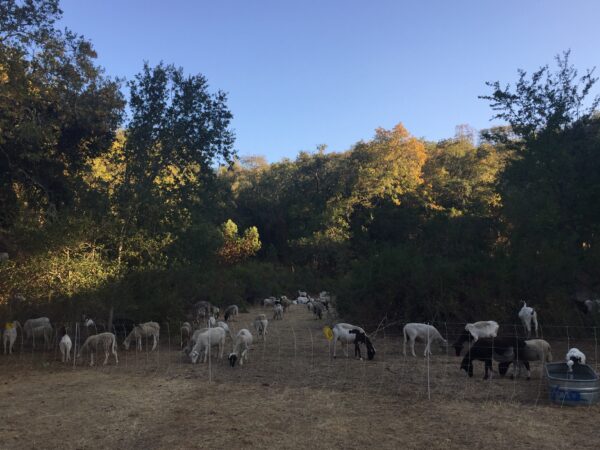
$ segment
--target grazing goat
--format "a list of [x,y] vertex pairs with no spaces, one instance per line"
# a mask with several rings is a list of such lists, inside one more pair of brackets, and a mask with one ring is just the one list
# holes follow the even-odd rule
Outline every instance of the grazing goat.
[[[532,362],[536,361],[549,362],[552,360],[551,346],[547,341],[540,339],[525,340],[525,346],[522,357],[524,361]],[[499,362],[499,374],[503,376],[507,373],[508,368],[513,361]],[[519,359],[516,364],[517,368],[518,368],[517,377],[520,375],[522,363]],[[527,380],[529,380],[531,376],[530,371],[527,369]],[[510,377],[514,379],[514,370]]]
[[282,320],[283,318],[283,306],[280,304],[275,304],[273,308],[273,319],[276,320]]
[[181,327],[180,329],[181,339],[181,347],[182,349],[186,346],[189,341],[192,334],[192,327],[190,323],[188,322],[184,322]]
[[323,312],[327,309],[326,308],[322,303],[318,301],[314,301],[313,303],[312,310],[316,320],[322,319]]
[[[343,343],[347,344],[345,350],[346,357],[348,357],[348,352],[347,348],[350,343],[355,343],[355,356],[356,354],[356,341],[358,336],[357,332],[366,336],[365,330],[360,327],[345,323],[337,323],[332,327],[333,335],[332,343],[333,347],[333,353],[332,357],[336,358],[336,345],[338,340]],[[367,344],[367,350],[369,354],[369,344]],[[375,349],[373,347],[373,357],[375,353]],[[353,333],[352,330],[358,330]]]
[[151,351],[155,350],[159,341],[160,325],[155,322],[148,322],[135,326],[133,329],[125,339],[123,343],[125,350],[129,350],[130,342],[135,339],[137,345],[136,347],[140,352],[142,349],[142,338],[153,337],[153,345]]
[[72,342],[69,336],[65,327],[63,326],[60,333],[62,336],[59,343],[59,347],[61,354],[61,360],[63,363],[70,362],[71,358],[70,354],[72,346]]
[[107,364],[110,353],[114,355],[116,364],[118,364],[118,360],[116,338],[114,334],[109,332],[99,333],[88,337],[77,354],[77,358],[81,358],[84,351],[88,350],[90,353],[90,366],[94,366],[94,354],[99,351],[104,350],[105,354],[105,359],[103,365]]
[[406,347],[407,339],[410,343],[412,356],[416,356],[414,347],[417,340],[426,342],[426,346],[424,352],[424,356],[431,355],[431,342],[439,341],[441,345],[447,345],[447,342],[435,327],[431,325],[420,323],[409,323],[404,326],[403,331],[404,340],[403,347],[403,353],[406,357]]
[[267,339],[266,338],[268,323],[268,319],[267,319],[265,314],[260,314],[258,315],[257,315],[254,321],[254,327],[258,335],[263,337],[263,340]]
[[351,329],[348,334],[354,334],[355,336],[354,345],[355,343],[355,358],[357,357],[362,361],[362,357],[360,347],[360,343],[364,343],[367,349],[367,355],[369,360],[372,360],[374,357],[376,352],[374,347],[372,343],[365,333],[357,329]]
[[235,317],[239,314],[239,309],[237,305],[230,305],[225,309],[224,314],[224,318],[225,322],[229,321],[229,317],[233,321]]
[[23,325],[23,329],[25,336],[25,340],[32,339],[32,345],[35,350],[35,337],[43,337],[47,348],[51,348],[52,340],[52,336],[53,330],[50,321],[47,317],[41,317],[34,319],[28,319]]
[[573,371],[573,364],[586,364],[586,358],[585,354],[576,348],[571,348],[566,355],[566,363],[568,367],[568,371],[571,372]]
[[209,328],[198,335],[194,345],[190,353],[190,356],[192,364],[196,364],[200,356],[204,351],[203,362],[207,361],[209,350],[211,346],[218,346],[219,349],[218,354],[218,358],[222,360],[226,334],[226,331],[220,327],[213,328]]
[[228,359],[232,368],[235,366],[237,360],[239,359],[240,366],[242,366],[244,362],[248,360],[248,354],[253,341],[253,337],[249,330],[245,329],[241,329],[236,336],[232,353],[229,354]]
[[524,327],[526,332],[526,336],[529,338],[531,335],[531,326],[533,321],[536,338],[538,335],[538,330],[537,313],[532,307],[528,307],[525,301],[523,301],[523,306],[519,312],[518,315]]
[[215,318],[216,317],[210,316],[207,322],[207,327],[209,328],[213,328],[215,327],[217,322]]
[[297,304],[307,304],[309,301],[308,297],[306,296],[298,296],[296,300]]
[[473,361],[477,360],[485,362],[485,372],[484,379],[487,379],[493,371],[492,361],[495,360],[499,362],[511,362],[522,361],[528,371],[530,371],[529,362],[524,360],[525,340],[517,337],[502,337],[498,338],[480,338],[470,347],[462,361],[460,368],[468,373],[469,378],[473,376]]
[[474,343],[481,338],[489,338],[496,337],[498,332],[499,326],[497,322],[493,321],[481,321],[473,323],[468,323],[465,327],[464,331],[453,345],[456,351],[456,356],[460,356],[464,342],[470,342]]
[[11,322],[7,322],[4,329],[3,338],[4,354],[7,354],[7,343],[8,345],[8,354],[12,354],[14,344],[17,338],[17,328],[21,328],[20,322],[16,321]]
[[216,325],[218,327],[219,327],[223,328],[226,332],[226,334],[230,336],[233,341],[233,336],[227,323],[222,321],[218,321]]
[[266,307],[272,306],[275,304],[276,300],[274,297],[270,297],[268,298],[263,300],[263,306]]

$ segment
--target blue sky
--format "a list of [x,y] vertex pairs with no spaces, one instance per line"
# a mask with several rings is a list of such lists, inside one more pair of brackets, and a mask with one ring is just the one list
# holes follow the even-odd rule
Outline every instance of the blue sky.
[[599,64],[600,2],[592,0],[413,1],[300,0],[296,1],[227,0],[203,1],[181,0],[62,0],[63,25],[91,39],[108,74],[129,79],[142,68],[143,61],[173,63],[189,73],[203,73],[212,87],[229,93],[229,106],[234,115],[237,148],[241,155],[262,154],[271,162],[285,157],[294,158],[299,150],[313,151],[318,144],[326,144],[331,151],[344,151],[360,139],[370,139],[378,126],[389,128],[401,121],[413,135],[435,140],[453,136],[455,125],[466,123],[478,129],[490,127],[491,109],[477,96],[488,92],[484,81],[515,82],[517,67],[530,71],[552,61],[556,54],[571,48],[571,60],[580,71]]

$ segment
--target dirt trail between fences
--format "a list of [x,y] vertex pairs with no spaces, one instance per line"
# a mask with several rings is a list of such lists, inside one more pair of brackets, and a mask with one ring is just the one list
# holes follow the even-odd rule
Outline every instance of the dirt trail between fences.
[[[316,321],[302,306],[295,306],[282,321],[270,321],[266,344],[256,338],[247,365],[231,369],[226,360],[194,365],[183,360],[176,337],[171,340],[162,329],[160,351],[151,353],[119,350],[120,365],[102,367],[62,366],[55,352],[39,353],[26,352],[0,358],[0,449],[47,448],[75,449],[104,448],[160,449],[209,448],[297,448],[311,446],[322,448],[461,448],[468,447],[519,448],[600,448],[600,433],[596,432],[600,415],[600,407],[562,408],[549,404],[540,364],[535,362],[532,381],[501,379],[482,381],[483,363],[476,363],[474,378],[468,379],[458,368],[460,359],[438,351],[431,359],[403,357],[399,330],[380,332],[374,342],[378,352],[374,361],[347,359],[338,347],[338,360],[328,358],[328,344],[321,331],[324,321]],[[251,321],[262,308],[238,316],[232,331],[251,326]],[[593,366],[595,349],[587,350]],[[232,348],[228,339],[226,353]]]

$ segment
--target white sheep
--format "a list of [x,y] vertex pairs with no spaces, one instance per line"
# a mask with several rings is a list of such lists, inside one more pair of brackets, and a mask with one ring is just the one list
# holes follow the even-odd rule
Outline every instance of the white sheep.
[[231,367],[234,367],[237,360],[239,359],[240,366],[242,366],[244,362],[248,360],[248,354],[253,341],[253,337],[249,330],[245,329],[241,329],[236,336],[232,353],[230,353],[228,357]]
[[404,356],[406,356],[406,347],[407,339],[410,343],[412,356],[416,356],[414,347],[416,339],[417,340],[426,342],[426,346],[424,352],[424,356],[431,355],[431,343],[439,340],[441,345],[447,345],[447,342],[435,327],[431,325],[420,323],[409,323],[404,326],[403,331],[404,340],[403,351]]
[[204,351],[203,362],[207,361],[209,350],[211,346],[218,346],[218,358],[223,359],[223,351],[225,342],[226,332],[223,328],[219,327],[210,328],[199,334],[196,339],[195,343],[190,353],[190,357],[193,364],[196,364],[200,356]]
[[17,338],[17,328],[21,328],[20,322],[16,321],[11,322],[7,322],[5,325],[3,336],[4,354],[7,354],[7,346],[8,348],[8,354],[12,354],[14,344]]
[[343,343],[347,344],[345,350],[346,357],[348,357],[348,345],[351,343],[355,343],[356,339],[356,333],[350,333],[351,330],[358,330],[361,334],[366,334],[364,330],[360,327],[345,323],[337,323],[332,327],[333,335],[332,343],[333,347],[333,358],[336,358],[336,344],[338,340]]
[[268,298],[263,300],[263,306],[266,307],[273,306],[275,303],[276,299],[274,297],[270,297]]
[[51,348],[52,334],[53,330],[50,321],[47,317],[41,317],[34,319],[28,319],[23,325],[23,331],[25,335],[25,340],[29,340],[31,337],[34,350],[35,348],[35,339],[39,337],[43,337],[47,348]]
[[518,314],[518,316],[522,323],[526,331],[527,338],[531,336],[531,326],[533,321],[536,338],[538,335],[538,330],[537,313],[532,307],[528,307],[525,301],[523,301],[523,305],[521,309]]
[[307,304],[309,301],[308,297],[304,296],[300,296],[295,300],[297,303],[298,304]]
[[275,304],[273,308],[273,319],[276,320],[282,320],[283,318],[283,312],[284,310],[282,305],[280,304]]
[[497,337],[499,326],[497,322],[493,321],[478,321],[478,322],[466,324],[463,333],[458,338],[454,345],[456,352],[456,356],[460,356],[464,342],[470,341],[474,343],[481,338],[493,338]]
[[72,359],[71,358],[70,354],[72,346],[72,342],[70,338],[66,332],[65,333],[62,337],[59,343],[59,347],[61,354],[61,360],[63,363],[68,362]]
[[90,366],[94,366],[94,354],[98,351],[104,350],[105,354],[105,359],[103,365],[107,364],[110,353],[114,355],[116,364],[118,364],[118,360],[116,338],[114,334],[109,332],[103,332],[105,333],[96,334],[88,337],[77,354],[77,358],[81,358],[84,351],[88,350],[90,353]]
[[258,315],[257,315],[254,321],[254,327],[258,335],[263,337],[263,340],[267,339],[266,338],[268,323],[268,319],[267,319],[265,314],[260,314]]
[[571,348],[566,355],[566,363],[568,367],[568,371],[571,372],[574,370],[572,368],[575,363],[580,364],[586,364],[586,358],[585,354],[576,348]]
[[142,338],[153,337],[153,345],[151,351],[155,350],[159,340],[160,326],[157,322],[147,322],[139,325],[136,325],[133,329],[125,339],[123,343],[125,350],[129,350],[130,342],[133,340],[135,340],[137,344],[137,348],[140,352],[142,349]]

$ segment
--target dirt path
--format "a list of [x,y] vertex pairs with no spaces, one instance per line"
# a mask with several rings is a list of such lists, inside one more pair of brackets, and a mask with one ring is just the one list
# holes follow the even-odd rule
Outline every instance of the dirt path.
[[[379,337],[376,343],[378,353],[375,361],[364,362],[343,358],[332,360],[328,357],[328,345],[321,332],[322,322],[315,321],[303,308],[290,312],[283,321],[271,321],[266,343],[256,341],[247,366],[232,369],[223,361],[213,360],[209,365],[183,363],[175,342],[169,345],[163,333],[160,352],[151,354],[120,351],[120,366],[66,368],[54,359],[55,353],[0,356],[0,448],[141,448],[297,448],[311,446],[322,448],[460,448],[485,445],[497,448],[567,448],[573,444],[580,448],[600,448],[600,434],[595,432],[600,415],[600,408],[562,408],[547,404],[544,380],[540,378],[539,365],[532,381],[499,379],[485,382],[481,379],[482,367],[476,366],[476,378],[468,379],[458,369],[458,360],[453,356],[435,355],[428,364],[421,358],[402,358],[398,336]],[[234,329],[248,327],[256,312],[240,315]],[[431,397],[428,401],[427,371]]]

